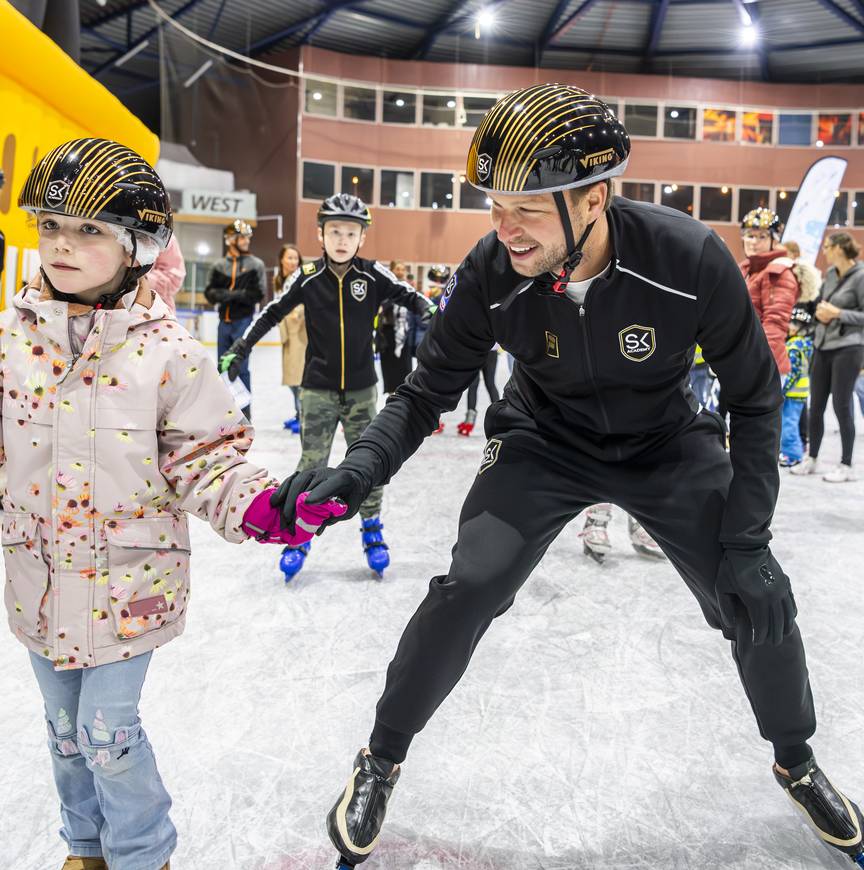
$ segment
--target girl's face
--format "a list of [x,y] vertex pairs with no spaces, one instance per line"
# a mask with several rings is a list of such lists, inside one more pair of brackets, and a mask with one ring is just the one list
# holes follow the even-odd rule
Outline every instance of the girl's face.
[[748,228],[742,235],[742,239],[745,256],[750,257],[769,252],[772,248],[772,244],[773,240],[770,231],[761,229]]
[[110,228],[102,222],[44,212],[39,214],[37,221],[39,239],[38,248],[42,266],[52,285],[63,293],[82,296],[88,301],[120,286],[124,271],[129,264],[129,256]]
[[300,266],[300,258],[297,251],[292,248],[287,248],[283,254],[281,260],[281,270],[283,275],[291,275]]
[[407,274],[407,268],[405,264],[401,262],[396,262],[393,267],[392,271],[396,278],[401,281],[405,281]]

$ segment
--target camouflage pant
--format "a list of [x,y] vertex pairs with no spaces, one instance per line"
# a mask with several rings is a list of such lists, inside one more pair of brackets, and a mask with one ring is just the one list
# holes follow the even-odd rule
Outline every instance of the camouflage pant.
[[[300,397],[301,435],[302,452],[297,471],[326,466],[329,460],[334,435],[339,422],[343,424],[346,441],[349,445],[356,441],[376,415],[377,388],[373,386],[365,389],[343,392],[341,399],[339,391],[318,389],[301,388]],[[360,513],[362,518],[377,516],[381,509],[383,486],[373,490],[361,506]]]

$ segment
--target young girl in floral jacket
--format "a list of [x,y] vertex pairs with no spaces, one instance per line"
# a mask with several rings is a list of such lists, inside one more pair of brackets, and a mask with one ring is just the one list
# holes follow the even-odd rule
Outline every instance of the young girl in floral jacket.
[[177,842],[169,815],[170,802],[138,715],[138,702],[152,651],[182,633],[189,596],[190,544],[186,513],[199,515],[230,543],[247,539],[287,543],[308,539],[319,521],[342,509],[338,506],[305,507],[305,529],[281,529],[278,510],[270,505],[275,481],[245,458],[254,436],[201,344],[188,335],[142,278],[171,237],[170,204],[160,178],[140,156],[116,142],[81,138],[58,147],[38,162],[25,183],[18,205],[37,216],[41,273],[0,315],[2,422],[0,460],[4,467],[2,538],[6,571],[5,598],[11,629],[28,650],[44,702],[51,755],[69,856],[63,870],[164,870]]

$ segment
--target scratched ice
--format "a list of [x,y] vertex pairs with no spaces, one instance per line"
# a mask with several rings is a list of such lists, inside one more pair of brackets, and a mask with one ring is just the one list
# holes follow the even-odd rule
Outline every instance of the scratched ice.
[[[561,534],[509,613],[490,628],[463,680],[414,745],[394,797],[380,849],[363,870],[565,870],[597,868],[723,868],[766,870],[852,866],[820,845],[771,778],[769,750],[760,739],[725,643],[703,624],[699,609],[668,565],[645,561],[629,549],[623,515],[616,512],[611,529],[615,551],[602,568],[583,558],[575,524]],[[431,576],[446,571],[460,504],[480,460],[483,438],[455,436],[462,409],[446,416],[444,434],[430,438],[385,492],[384,524],[394,563],[381,583],[365,567],[356,520],[340,525],[315,542],[304,572],[287,587],[277,569],[278,548],[227,545],[199,521],[192,520],[194,591],[186,634],[155,654],[141,705],[143,719],[173,799],[180,844],[171,865],[178,870],[323,870],[333,865],[323,821],[368,733],[388,661]],[[835,485],[785,475],[774,528],[776,553],[794,580],[821,723],[814,741],[821,763],[839,786],[864,799],[864,638],[862,500],[864,484]],[[64,856],[40,704],[24,651],[6,631],[0,633],[0,740],[5,751],[0,773],[0,865],[18,870],[59,869]],[[289,389],[280,386],[278,348],[259,348],[253,357],[255,422],[260,430],[251,456],[280,476],[292,470],[299,454],[298,438],[280,429],[291,408]],[[824,457],[836,462],[840,445],[831,419]],[[345,449],[339,434],[334,457]]]

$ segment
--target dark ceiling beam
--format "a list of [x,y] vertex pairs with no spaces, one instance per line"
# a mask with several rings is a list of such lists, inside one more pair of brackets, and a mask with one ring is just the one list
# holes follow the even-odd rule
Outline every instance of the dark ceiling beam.
[[253,57],[267,52],[289,37],[301,32],[309,25],[318,25],[322,17],[329,18],[335,12],[342,8],[358,4],[361,0],[332,0],[322,8],[292,23],[286,27],[251,45],[249,52]]
[[[117,52],[116,56],[109,58],[91,72],[92,76],[97,78],[128,50],[125,48]],[[177,20],[189,12],[204,0],[188,0],[171,15],[172,19]],[[135,40],[136,44],[144,41],[148,39],[159,30],[160,24],[157,23],[142,34]]]
[[135,0],[137,1],[127,6],[110,11],[96,17],[88,21],[82,21],[83,24],[91,28],[97,28],[105,24],[132,13],[137,10],[149,6],[147,0]]
[[220,5],[215,15],[207,34],[206,39],[210,40],[215,32],[220,22],[226,4],[226,0],[221,0]]
[[549,41],[550,45],[562,35],[584,14],[588,12],[599,0],[583,0],[579,7],[564,20],[556,29],[551,36]]
[[834,0],[818,0],[819,4],[839,17],[846,23],[859,31],[864,34],[864,22],[859,20],[837,4]]
[[553,34],[563,13],[569,4],[570,0],[558,0],[551,14],[547,19],[542,31],[537,40],[536,45],[536,54],[537,58],[536,62],[539,67],[542,63],[543,55],[550,43]]
[[652,10],[642,61],[644,69],[649,69],[654,56],[657,51],[660,41],[664,24],[670,3],[670,0],[660,0],[654,6]]
[[[425,59],[438,37],[445,32],[460,32],[467,23],[475,19],[480,9],[454,17],[454,13],[464,6],[464,0],[458,0],[441,17],[427,28],[427,34],[424,39],[410,54],[411,59],[420,60]],[[509,0],[487,0],[481,8],[485,10],[492,10]],[[491,45],[490,38],[484,38]],[[522,47],[526,45],[523,40]]]

